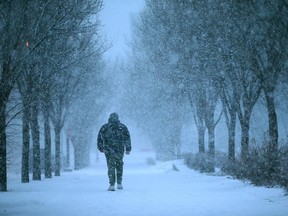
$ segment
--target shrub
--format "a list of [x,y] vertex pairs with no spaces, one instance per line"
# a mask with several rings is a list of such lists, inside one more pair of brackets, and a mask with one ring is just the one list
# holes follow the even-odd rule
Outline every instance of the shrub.
[[280,185],[284,187],[285,190],[287,195],[288,195],[288,146],[286,145],[287,146],[282,146],[280,149],[279,154],[280,168],[279,172],[280,178]]
[[215,170],[215,161],[211,159],[211,157],[206,153],[199,153],[195,154],[188,154],[184,156],[184,161],[187,166],[193,169],[197,170],[201,172],[214,172]]
[[223,153],[217,152],[215,156],[215,161],[211,159],[207,153],[188,154],[184,155],[184,160],[186,165],[191,168],[197,170],[201,172],[213,172],[215,166],[220,167],[222,172],[233,177],[238,179],[251,181],[252,184],[259,186],[268,186],[266,187],[280,186],[284,188],[287,195],[288,195],[288,147],[287,143],[281,146],[277,154],[277,160],[273,160],[274,155],[271,152],[267,140],[264,140],[261,146],[255,144],[251,145],[250,144],[249,155],[245,164],[237,154],[235,161],[229,160],[227,155]]
[[288,147],[281,147],[278,152],[278,159],[275,161],[271,160],[272,157],[267,142],[264,142],[262,146],[254,145],[250,147],[249,155],[247,160],[245,163],[241,161],[240,157],[238,156],[235,161],[229,161],[228,158],[221,168],[223,172],[232,176],[238,179],[247,180],[251,181],[252,184],[259,186],[265,186],[270,187],[277,186],[283,186],[288,193]]

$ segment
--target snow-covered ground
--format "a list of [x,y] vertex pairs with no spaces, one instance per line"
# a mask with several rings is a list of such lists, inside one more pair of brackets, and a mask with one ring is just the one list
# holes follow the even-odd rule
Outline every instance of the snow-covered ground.
[[[9,192],[0,193],[0,215],[23,216],[39,215],[44,216],[48,215],[77,216],[99,215],[104,216],[147,216],[151,215],[160,216],[188,216],[192,215],[201,216],[241,216],[284,216],[288,215],[288,197],[283,195],[283,189],[256,187],[246,183],[223,176],[213,176],[199,173],[189,169],[183,165],[183,161],[157,162],[155,166],[148,165],[147,161],[152,161],[153,154],[149,153],[132,152],[131,156],[125,156],[124,180],[123,185],[125,190],[117,190],[113,192],[107,192],[108,180],[104,155],[100,155],[99,161],[92,164],[90,168],[78,171],[63,173],[61,177],[56,177],[39,181],[33,181],[28,184],[20,184],[20,176],[9,176]],[[178,172],[173,169],[173,163],[179,170]]]

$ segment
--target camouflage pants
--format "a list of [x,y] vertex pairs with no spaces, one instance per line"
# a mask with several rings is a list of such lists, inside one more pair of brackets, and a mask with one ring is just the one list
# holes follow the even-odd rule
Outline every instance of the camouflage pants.
[[108,174],[109,180],[110,185],[115,185],[116,179],[117,176],[117,184],[122,184],[123,168],[123,164],[124,164],[123,160],[123,156],[115,155],[111,155],[105,154],[106,158],[108,170]]

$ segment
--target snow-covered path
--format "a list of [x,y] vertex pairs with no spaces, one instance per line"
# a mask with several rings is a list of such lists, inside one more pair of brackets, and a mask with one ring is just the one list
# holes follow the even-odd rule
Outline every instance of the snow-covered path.
[[[158,163],[151,167],[145,162],[150,155],[146,153],[135,153],[125,157],[124,179],[123,185],[125,190],[117,190],[113,192],[107,192],[108,183],[105,160],[102,154],[100,160],[85,170],[63,173],[61,177],[25,184],[19,183],[19,176],[9,176],[9,187],[12,191],[5,193],[0,193],[0,216],[10,215],[17,216],[45,215],[82,216],[94,215],[109,216],[147,216],[151,215],[164,216],[188,216],[192,215],[203,216],[218,216],[245,216],[280,216],[288,215],[288,197],[283,195],[283,189],[271,189],[260,187],[255,187],[237,180],[230,179],[224,176],[208,176],[186,168],[181,161]],[[171,166],[175,164],[179,171],[174,171]]]

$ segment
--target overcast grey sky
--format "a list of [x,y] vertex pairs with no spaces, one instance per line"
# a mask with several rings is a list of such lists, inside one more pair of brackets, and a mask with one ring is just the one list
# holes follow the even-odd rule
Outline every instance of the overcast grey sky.
[[127,45],[127,40],[129,41],[131,38],[131,29],[130,25],[131,21],[130,19],[132,15],[138,12],[143,8],[144,4],[144,0],[103,0],[104,4],[104,7],[101,13],[101,18],[103,26],[103,30],[106,34],[107,38],[113,43],[113,47],[104,55],[111,60],[120,59],[124,59],[129,49]]

